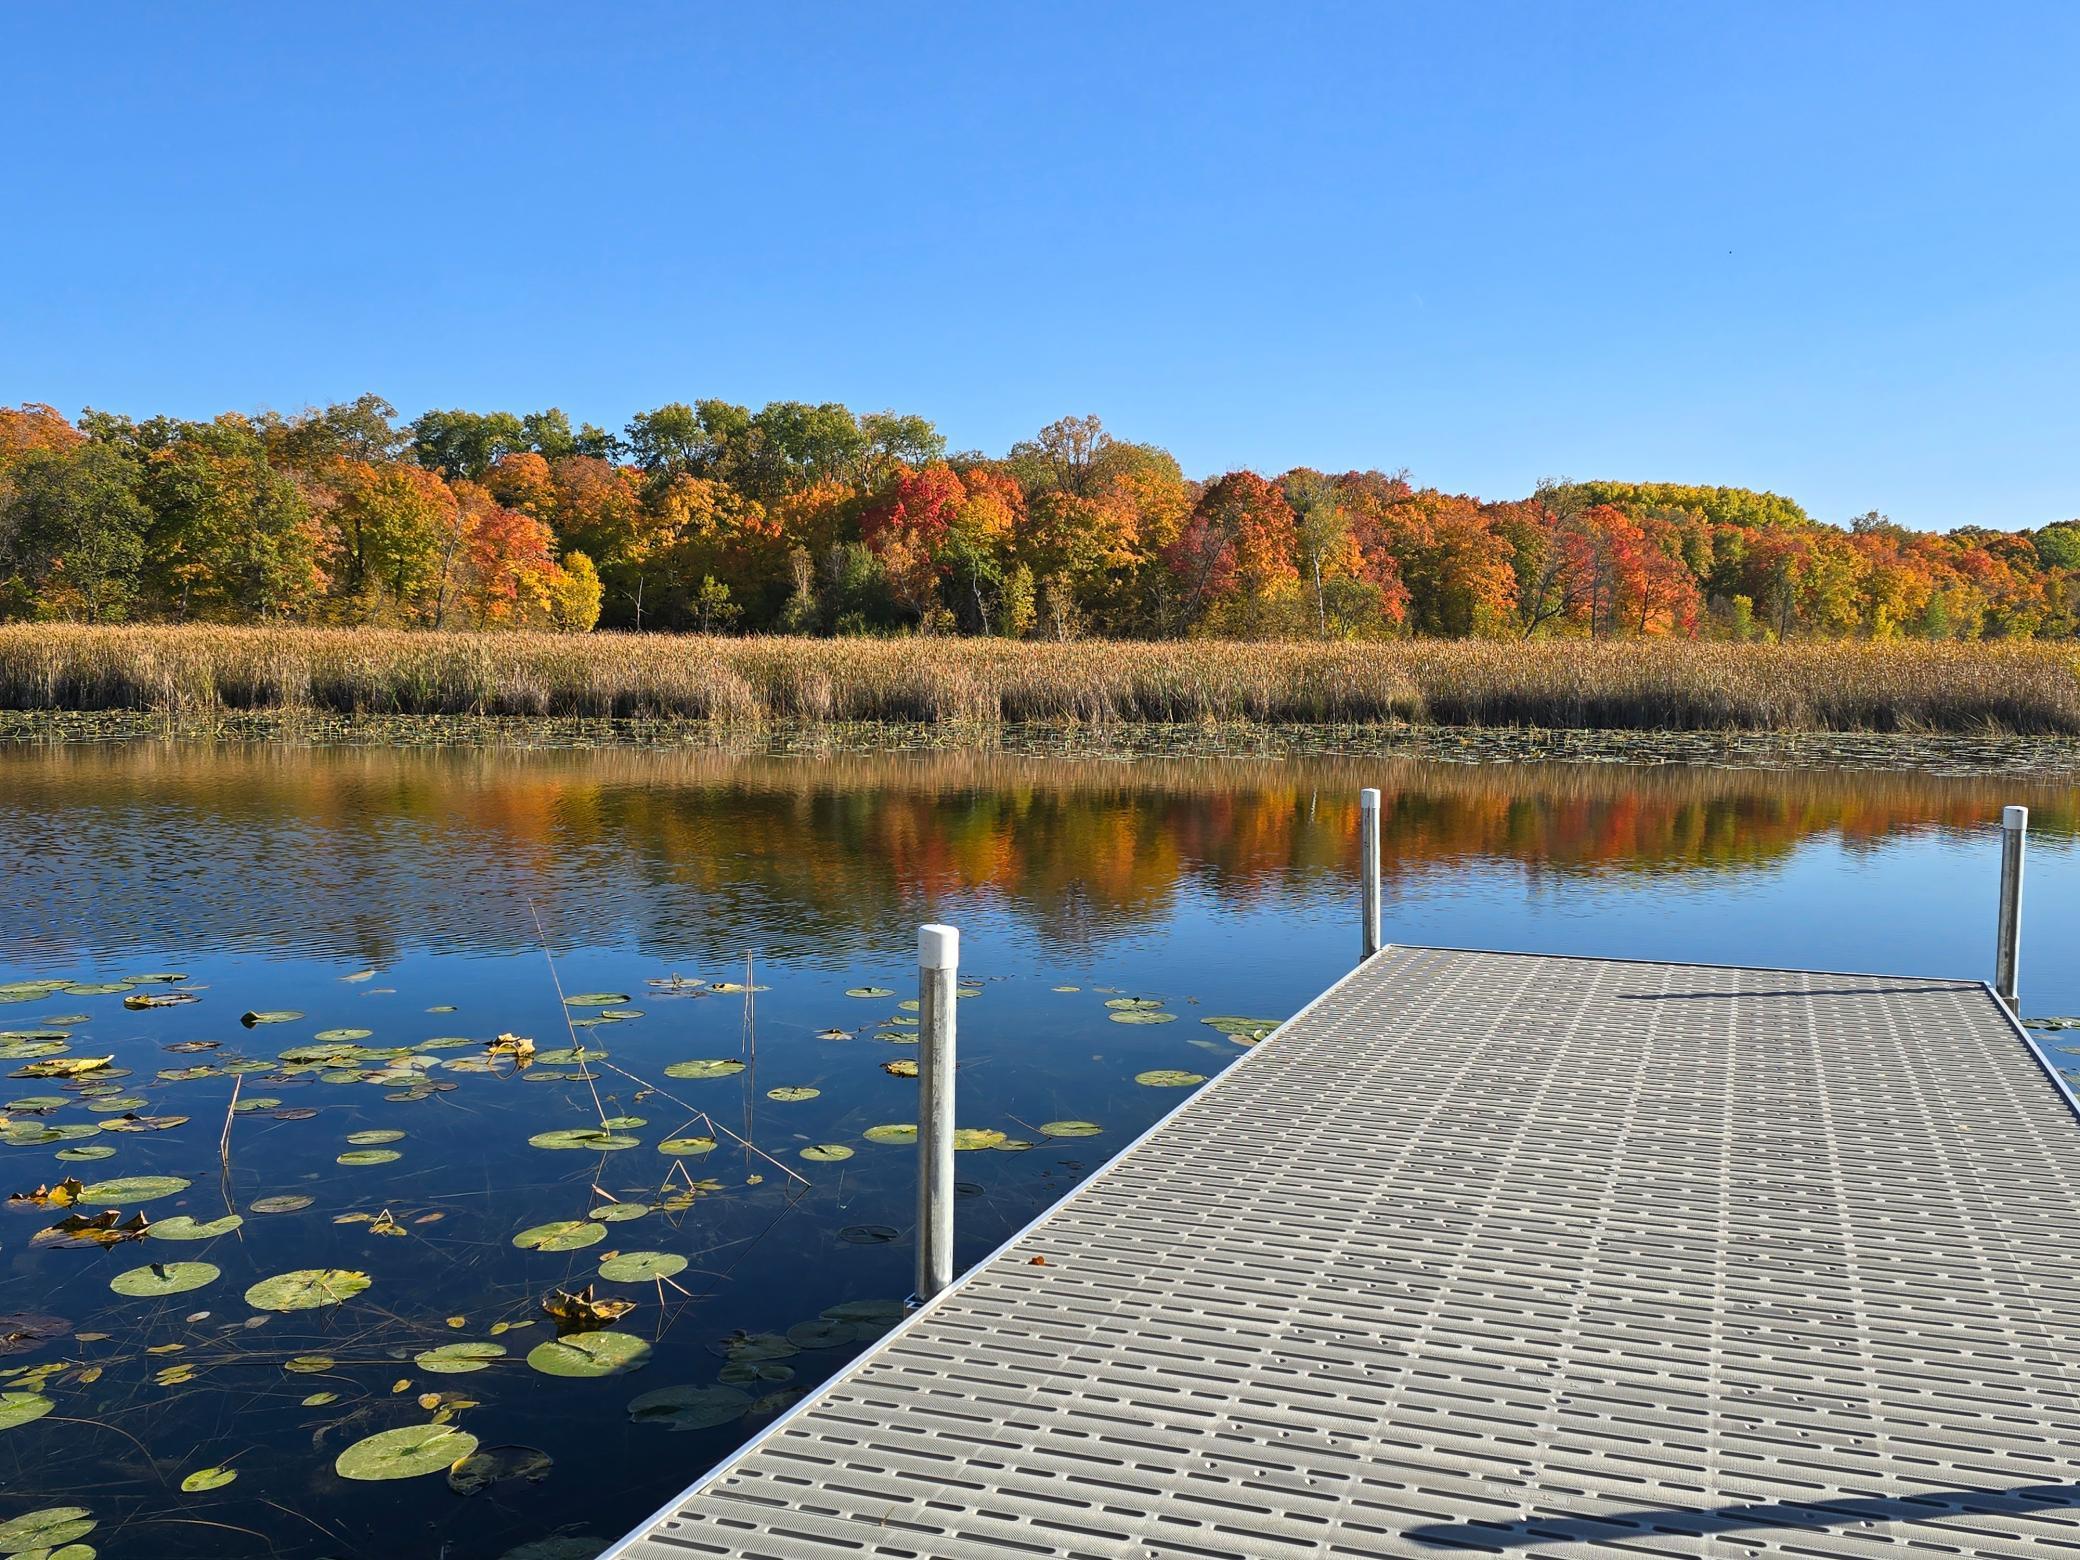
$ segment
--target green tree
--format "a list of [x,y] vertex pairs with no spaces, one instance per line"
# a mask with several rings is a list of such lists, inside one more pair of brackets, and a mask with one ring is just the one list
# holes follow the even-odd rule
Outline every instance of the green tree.
[[110,444],[90,442],[67,451],[35,450],[14,465],[0,493],[0,576],[9,614],[77,618],[92,622],[116,622],[125,616],[135,596],[144,557],[149,513],[137,495],[138,474],[135,462]]

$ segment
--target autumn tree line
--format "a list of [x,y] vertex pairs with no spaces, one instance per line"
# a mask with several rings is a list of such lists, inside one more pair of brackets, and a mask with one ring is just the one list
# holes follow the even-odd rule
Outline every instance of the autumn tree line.
[[1662,483],[1548,481],[1527,498],[1493,502],[1416,486],[1406,472],[1239,471],[1195,481],[1161,448],[1114,438],[1095,417],[1064,417],[999,457],[956,452],[924,417],[783,402],[755,411],[714,399],[647,410],[616,432],[544,413],[430,411],[407,423],[379,396],[297,413],[138,420],[89,410],[73,421],[42,404],[0,410],[0,619],[248,622],[832,634],[1296,638],[1386,637],[2070,638],[2080,631],[2080,520],[2024,531],[1913,532],[1873,512],[1839,528],[1768,492]]

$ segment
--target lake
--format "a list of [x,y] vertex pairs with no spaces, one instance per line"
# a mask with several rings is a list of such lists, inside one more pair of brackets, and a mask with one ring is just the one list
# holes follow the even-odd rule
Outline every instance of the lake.
[[[2026,1013],[2080,1014],[2080,795],[2070,783],[1914,774],[1315,758],[1104,759],[925,751],[781,756],[711,751],[317,748],[139,741],[0,749],[0,1063],[8,1074],[0,1152],[11,1203],[0,1229],[0,1550],[84,1542],[109,1560],[244,1556],[584,1560],[866,1347],[910,1292],[912,1200],[914,926],[941,919],[962,929],[959,1263],[976,1261],[1353,963],[1358,788],[1383,787],[1389,941],[1975,977],[1991,974],[2000,806],[2027,803],[2034,821],[2022,981]],[[563,1336],[542,1305],[588,1297],[634,1308]]]

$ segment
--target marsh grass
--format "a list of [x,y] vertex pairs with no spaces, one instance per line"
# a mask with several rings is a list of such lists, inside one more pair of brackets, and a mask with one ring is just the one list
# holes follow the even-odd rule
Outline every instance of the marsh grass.
[[2037,644],[1410,641],[1360,644],[1090,641],[1063,643],[921,638],[887,640],[665,636],[431,633],[360,629],[12,625],[0,629],[0,707],[27,710],[139,710],[202,722],[228,711],[279,710],[358,715],[562,716],[719,721],[1056,723],[1253,722],[1272,725],[1371,722],[1559,729],[2080,733],[2080,650]]

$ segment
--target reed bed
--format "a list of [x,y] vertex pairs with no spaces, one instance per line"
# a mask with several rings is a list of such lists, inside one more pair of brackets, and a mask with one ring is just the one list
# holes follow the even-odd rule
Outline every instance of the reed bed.
[[1251,722],[1270,725],[1384,723],[1630,730],[1837,731],[2080,734],[2080,650],[2069,644],[1828,643],[1756,645],[1662,641],[1408,641],[1362,644],[1098,641],[1059,643],[918,638],[894,640],[438,633],[360,629],[15,625],[0,627],[0,707],[30,710],[135,710],[200,721],[227,711],[274,710],[376,715],[569,716],[646,720],[989,723]]

